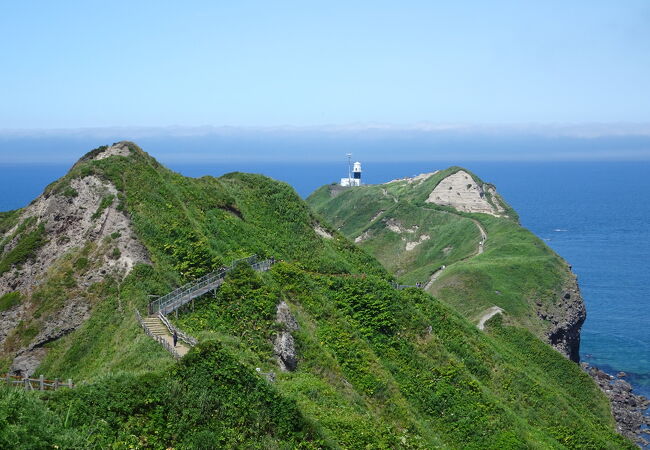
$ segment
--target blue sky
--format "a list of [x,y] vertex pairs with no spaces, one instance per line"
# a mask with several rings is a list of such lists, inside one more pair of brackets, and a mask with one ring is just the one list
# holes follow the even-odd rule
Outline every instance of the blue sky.
[[401,127],[417,124],[503,124],[650,123],[650,1],[468,1],[446,2],[418,1],[331,1],[323,2],[294,2],[62,1],[2,2],[0,9],[0,129],[32,129],[96,127],[229,126],[242,127],[311,126],[378,123]]

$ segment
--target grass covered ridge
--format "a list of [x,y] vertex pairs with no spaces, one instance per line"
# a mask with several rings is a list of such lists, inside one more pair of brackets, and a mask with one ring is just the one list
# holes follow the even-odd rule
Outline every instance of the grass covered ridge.
[[[185,178],[161,166],[133,144],[130,155],[91,159],[99,150],[80,160],[66,177],[48,187],[49,195],[62,194],[72,178],[94,175],[113,183],[119,192],[114,200],[131,220],[138,239],[145,245],[154,264],[137,266],[124,280],[109,276],[84,291],[92,306],[92,315],[79,329],[46,345],[47,355],[36,373],[86,382],[75,390],[41,394],[0,390],[0,446],[81,448],[88,447],[217,448],[228,447],[279,448],[633,448],[615,432],[607,401],[586,375],[527,331],[493,319],[484,333],[449,306],[418,289],[394,290],[389,283],[394,279],[366,250],[354,245],[325,220],[313,213],[289,186],[258,175],[234,173],[221,177]],[[231,272],[217,294],[204,296],[179,314],[176,324],[201,341],[179,364],[139,329],[133,311],[146,306],[150,295],[159,295],[233,260],[253,253],[282,260],[267,273],[258,273],[243,265]],[[88,249],[80,247],[57,262],[31,299],[42,318],[80,290],[73,282],[89,268]],[[471,251],[462,237],[473,232],[471,218],[452,215],[446,210],[431,218],[424,209],[404,206],[398,211],[405,225],[433,226],[458,242],[453,254],[433,245],[428,252],[461,259]],[[285,300],[301,328],[293,333],[298,355],[296,372],[279,372],[272,343],[283,327],[275,321],[276,306]],[[401,186],[388,189],[388,201],[377,199],[379,207],[397,205],[391,196],[410,188]],[[327,240],[314,231],[317,224],[334,236]],[[271,384],[257,370],[277,373]],[[40,426],[20,418],[33,416]]]
[[[607,401],[581,369],[552,350],[527,331],[502,324],[498,318],[492,320],[487,334],[481,332],[450,308],[417,289],[395,291],[386,280],[376,276],[346,277],[304,271],[297,264],[281,263],[264,275],[243,266],[231,273],[216,298],[207,296],[182,313],[176,323],[200,338],[202,343],[178,364],[164,366],[135,374],[122,369],[119,374],[96,376],[90,384],[71,391],[49,393],[31,406],[56,423],[68,423],[60,432],[42,438],[49,444],[106,445],[196,448],[232,446],[258,447],[429,448],[437,446],[455,448],[634,448],[614,432]],[[280,327],[273,320],[278,299],[286,300],[301,326],[294,334],[300,357],[297,372],[278,373],[271,342]],[[254,370],[257,366],[264,372],[276,371],[276,382],[269,383]]]
[[[427,283],[432,275],[444,265],[446,269],[438,274],[430,292],[462,313],[471,320],[477,319],[487,308],[496,305],[506,310],[511,321],[527,328],[542,338],[549,325],[537,318],[535,308],[537,303],[552,311],[562,292],[573,280],[566,262],[556,254],[538,238],[518,224],[518,216],[500,196],[497,200],[505,209],[508,217],[496,217],[485,214],[472,214],[460,212],[452,208],[424,202],[432,191],[444,178],[462,169],[453,167],[439,172],[420,182],[397,181],[382,185],[369,185],[342,190],[333,197],[331,186],[324,186],[313,193],[307,200],[312,207],[348,237],[360,241],[358,245],[376,257],[388,271],[397,276],[403,284]],[[488,235],[483,254],[476,256],[481,236],[476,223],[480,224]],[[485,184],[477,176],[468,171],[478,184]],[[392,230],[396,223],[402,231]]]

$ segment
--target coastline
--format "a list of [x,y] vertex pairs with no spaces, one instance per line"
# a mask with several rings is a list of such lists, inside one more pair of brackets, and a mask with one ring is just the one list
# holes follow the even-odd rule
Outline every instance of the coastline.
[[600,369],[585,362],[580,362],[581,367],[591,376],[610,401],[613,415],[617,425],[618,432],[631,440],[641,448],[650,448],[650,399],[642,395],[635,394],[633,386],[623,379],[627,376],[624,372],[619,372],[616,376],[607,373]]

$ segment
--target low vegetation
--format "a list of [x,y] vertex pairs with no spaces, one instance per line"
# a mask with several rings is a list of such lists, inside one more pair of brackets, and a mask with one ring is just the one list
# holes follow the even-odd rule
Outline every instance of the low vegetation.
[[8,292],[0,297],[0,312],[4,311],[10,308],[19,304],[21,300],[21,296],[20,292]]
[[[510,320],[542,337],[548,325],[539,320],[535,311],[536,303],[550,310],[554,308],[562,290],[571,280],[567,264],[537,237],[518,224],[518,216],[502,198],[497,200],[505,209],[503,217],[460,212],[450,207],[425,202],[432,190],[446,177],[458,171],[460,167],[453,167],[436,173],[423,181],[398,181],[383,185],[371,185],[342,190],[338,195],[332,196],[332,186],[323,186],[306,200],[314,209],[350,239],[359,238],[359,246],[375,256],[389,272],[397,276],[401,283],[411,285],[418,283],[427,284],[433,274],[443,267],[429,291],[470,319],[475,320],[488,308],[496,305],[507,311]],[[488,238],[484,246],[484,254],[476,255],[482,238],[477,223],[487,232]],[[479,184],[485,184],[476,175],[472,175]],[[418,242],[412,248],[407,247],[408,242]],[[424,234],[425,240],[417,241]],[[492,194],[486,193],[489,201]]]
[[[234,173],[218,178],[187,179],[164,168],[134,145],[130,157],[114,156],[97,161],[85,156],[65,178],[47,188],[56,193],[73,178],[93,174],[112,182],[141,242],[147,247],[153,265],[138,264],[125,279],[110,274],[82,291],[92,306],[92,315],[79,329],[46,345],[48,354],[36,373],[85,382],[75,389],[43,393],[29,393],[0,389],[0,447],[121,448],[436,448],[633,448],[615,432],[607,400],[583,372],[528,331],[493,318],[484,333],[449,306],[419,289],[395,290],[390,283],[395,279],[367,252],[354,245],[310,209],[289,186],[258,175]],[[201,341],[178,364],[139,328],[133,309],[144,311],[151,295],[162,295],[181,284],[250,253],[279,260],[268,273],[259,273],[242,264],[230,273],[216,295],[208,294],[185,307],[173,321],[183,329]],[[80,288],[76,281],[93,265],[86,249],[78,248],[53,267],[48,279],[30,299],[41,318]],[[300,327],[292,333],[299,357],[296,371],[280,372],[272,343],[284,327],[276,322],[276,306],[285,300]],[[457,242],[456,259],[471,253],[461,237],[474,232],[470,218],[429,217],[420,209],[403,212],[438,227]],[[333,237],[327,240],[313,231],[317,223]]]
[[22,231],[20,228],[12,239],[17,239],[17,243],[11,249],[0,254],[0,275],[8,271],[15,266],[19,267],[27,260],[34,257],[35,253],[45,242],[44,234],[45,228],[43,223],[30,227],[26,226]]

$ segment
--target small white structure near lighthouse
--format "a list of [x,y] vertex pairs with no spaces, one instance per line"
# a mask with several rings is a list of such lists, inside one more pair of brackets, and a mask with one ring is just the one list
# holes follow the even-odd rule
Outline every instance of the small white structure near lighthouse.
[[348,160],[348,177],[344,178],[341,178],[340,185],[346,187],[361,186],[361,175],[362,171],[361,167],[361,163],[357,161],[352,164],[351,160],[352,154],[347,154]]

